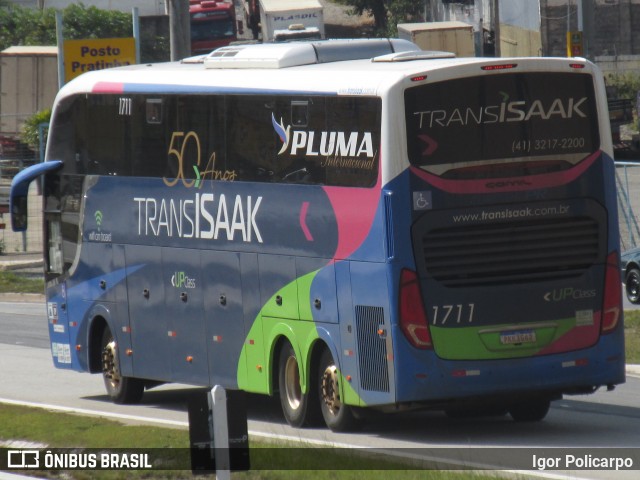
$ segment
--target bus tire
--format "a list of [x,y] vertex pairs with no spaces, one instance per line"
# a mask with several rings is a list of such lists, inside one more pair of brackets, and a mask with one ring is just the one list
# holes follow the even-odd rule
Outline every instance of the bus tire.
[[340,394],[340,384],[342,377],[332,356],[329,350],[325,349],[322,353],[319,364],[318,379],[318,384],[320,407],[326,425],[333,431],[339,432],[352,430],[357,427],[357,420],[351,407],[343,403]]
[[636,304],[640,304],[640,270],[636,268],[632,268],[625,274],[625,291],[627,298],[631,303]]
[[515,422],[534,422],[543,420],[548,413],[551,403],[549,399],[541,398],[522,402],[511,406],[509,409],[509,413]]
[[108,327],[103,332],[101,345],[102,373],[105,386],[108,395],[113,402],[119,404],[132,404],[139,403],[144,393],[144,384],[142,380],[130,377],[122,376],[120,372],[117,343]]
[[280,350],[278,366],[278,381],[280,401],[284,416],[288,424],[294,427],[301,427],[311,425],[319,416],[319,408],[317,404],[317,396],[313,391],[313,382],[309,382],[309,387],[306,394],[302,392],[300,376],[300,368],[299,361],[293,348],[287,341]]

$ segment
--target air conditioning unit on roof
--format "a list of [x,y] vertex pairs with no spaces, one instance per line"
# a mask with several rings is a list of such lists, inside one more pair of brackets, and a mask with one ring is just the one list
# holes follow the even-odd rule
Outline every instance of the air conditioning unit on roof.
[[278,44],[267,44],[243,45],[223,47],[214,51],[204,59],[205,68],[263,68],[276,69],[317,63],[316,53],[312,45],[308,43],[286,43]]
[[270,43],[228,46],[216,50],[204,58],[205,67],[215,69],[232,68],[271,68],[275,69],[321,63],[328,63],[353,60],[372,59],[379,56],[403,52],[416,52],[420,50],[416,45],[406,40],[394,39],[350,39],[348,40],[331,40],[283,43]]

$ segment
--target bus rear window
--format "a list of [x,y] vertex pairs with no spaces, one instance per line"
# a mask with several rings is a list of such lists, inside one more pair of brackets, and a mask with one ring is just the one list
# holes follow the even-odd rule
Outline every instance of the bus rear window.
[[525,166],[521,174],[543,173],[547,169],[555,170],[564,165],[568,166],[599,148],[598,120],[592,77],[587,74],[548,73],[510,73],[457,79],[413,87],[405,90],[405,104],[408,154],[411,164],[440,175],[453,177],[462,174],[467,177],[498,174],[501,169],[508,175],[514,174],[514,162]]

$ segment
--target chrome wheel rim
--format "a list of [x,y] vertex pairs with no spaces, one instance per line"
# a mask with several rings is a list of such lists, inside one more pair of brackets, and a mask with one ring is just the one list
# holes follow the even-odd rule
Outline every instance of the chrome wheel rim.
[[328,365],[324,371],[322,377],[322,399],[327,408],[332,415],[337,415],[341,406],[339,391],[339,374],[335,365]]
[[637,274],[633,273],[628,276],[626,284],[627,294],[630,301],[635,302],[639,300],[640,294],[640,279]]
[[287,358],[285,366],[285,385],[287,402],[292,410],[296,410],[300,407],[302,395],[300,383],[300,378],[297,359],[292,355]]
[[121,377],[117,361],[116,343],[115,340],[111,340],[104,348],[102,354],[102,370],[105,381],[109,383],[112,388],[117,389],[121,381]]

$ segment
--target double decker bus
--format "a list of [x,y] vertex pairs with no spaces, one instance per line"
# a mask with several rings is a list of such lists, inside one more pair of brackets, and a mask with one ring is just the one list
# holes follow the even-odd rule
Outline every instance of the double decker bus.
[[52,356],[56,367],[102,374],[111,399],[124,403],[139,401],[145,389],[162,382],[223,387],[279,397],[287,423],[298,427],[323,420],[334,431],[351,428],[364,409],[386,412],[412,408],[436,408],[452,415],[504,411],[520,422],[544,419],[553,400],[624,383],[624,344],[614,170],[603,79],[597,67],[584,59],[532,58],[503,59],[455,58],[451,54],[419,51],[414,44],[396,39],[308,42],[227,47],[178,63],[132,66],[83,74],[63,88],[55,100],[45,162],[23,171],[13,182],[11,193],[13,228],[26,229],[26,195],[29,182],[43,175],[44,248],[47,307]]

